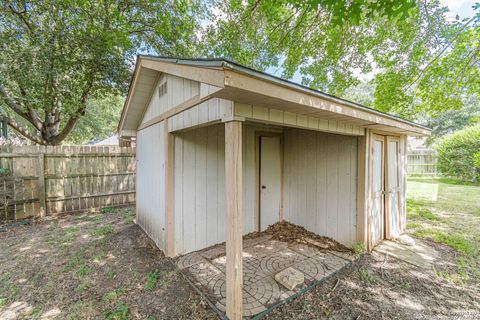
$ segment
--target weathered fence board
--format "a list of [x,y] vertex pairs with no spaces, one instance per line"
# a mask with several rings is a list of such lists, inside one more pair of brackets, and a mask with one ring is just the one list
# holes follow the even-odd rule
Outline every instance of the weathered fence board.
[[408,175],[424,175],[437,176],[437,158],[435,150],[431,149],[415,149],[417,150],[412,150],[408,153],[407,166],[407,171]]
[[29,146],[20,147],[0,147],[0,167],[4,169],[0,176],[0,220],[7,220],[18,219],[30,216],[38,216],[51,215],[88,209],[131,204],[135,203],[135,151],[130,147],[96,146],[63,146],[59,147]]

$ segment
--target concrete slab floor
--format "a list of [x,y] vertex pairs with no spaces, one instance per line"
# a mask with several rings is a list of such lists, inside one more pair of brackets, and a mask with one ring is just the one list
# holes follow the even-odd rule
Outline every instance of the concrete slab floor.
[[373,249],[375,251],[382,254],[389,255],[406,262],[424,269],[431,269],[432,265],[437,261],[439,256],[438,252],[433,248],[421,243],[413,243],[412,245],[408,245],[393,241],[385,240]]
[[[262,235],[258,237],[244,239],[243,246],[243,317],[251,317],[264,311],[271,306],[277,304],[302,290],[315,281],[323,279],[342,268],[355,259],[352,254],[330,250],[324,250],[298,243],[290,243],[274,240],[268,235]],[[221,312],[225,312],[226,296],[225,274],[226,268],[225,245],[218,245],[185,255],[177,258],[176,264],[189,278],[194,284]],[[290,291],[274,280],[275,274],[291,266],[304,274],[305,282]]]

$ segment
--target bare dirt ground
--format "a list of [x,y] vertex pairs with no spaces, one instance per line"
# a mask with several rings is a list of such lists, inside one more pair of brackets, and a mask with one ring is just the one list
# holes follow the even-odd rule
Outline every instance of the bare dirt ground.
[[396,259],[376,253],[364,256],[311,291],[287,304],[276,309],[268,315],[266,319],[444,319],[480,319],[480,284],[473,281],[469,282],[457,283],[450,281],[439,275],[440,272],[453,272],[456,267],[454,263],[458,255],[452,248],[427,241],[423,242],[435,247],[441,254],[443,270],[425,270]]
[[0,233],[0,319],[187,319],[209,319],[215,317],[170,262],[138,226],[133,224],[134,211],[131,207],[104,213],[76,215],[47,221],[35,222],[29,225],[12,228]]
[[[216,315],[211,311],[170,262],[145,234],[133,222],[133,209],[125,208],[102,213],[78,215],[43,221],[8,229],[0,234],[0,319],[216,319]],[[418,240],[434,247],[440,252],[444,267],[431,270],[425,270],[377,253],[364,256],[308,293],[274,310],[266,318],[271,319],[449,319],[455,316],[459,319],[480,319],[480,287],[478,280],[470,279],[455,282],[441,274],[456,272],[458,253],[449,247],[426,240]]]

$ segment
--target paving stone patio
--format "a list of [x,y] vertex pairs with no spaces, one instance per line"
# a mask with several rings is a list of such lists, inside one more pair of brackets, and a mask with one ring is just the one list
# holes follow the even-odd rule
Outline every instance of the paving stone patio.
[[[243,246],[243,309],[244,317],[250,317],[262,312],[271,306],[299,292],[313,282],[322,279],[339,270],[354,259],[353,255],[346,253],[329,250],[321,250],[314,247],[296,243],[290,243],[274,240],[268,235],[262,235],[258,237],[244,239]],[[182,256],[177,259],[177,266],[184,272],[209,300],[213,302],[220,311],[225,312],[226,293],[225,276],[226,266],[225,245],[221,244]],[[305,282],[290,291],[274,279],[275,274],[291,266],[304,274]]]

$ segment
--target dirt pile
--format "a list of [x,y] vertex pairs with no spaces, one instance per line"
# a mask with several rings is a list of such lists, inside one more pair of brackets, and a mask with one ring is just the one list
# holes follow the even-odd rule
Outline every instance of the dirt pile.
[[272,239],[281,241],[290,242],[295,242],[304,244],[322,249],[334,250],[341,252],[351,252],[351,250],[343,245],[334,240],[330,238],[318,235],[312,232],[308,231],[304,228],[287,222],[283,221],[269,226],[265,232],[268,234],[272,235]]

